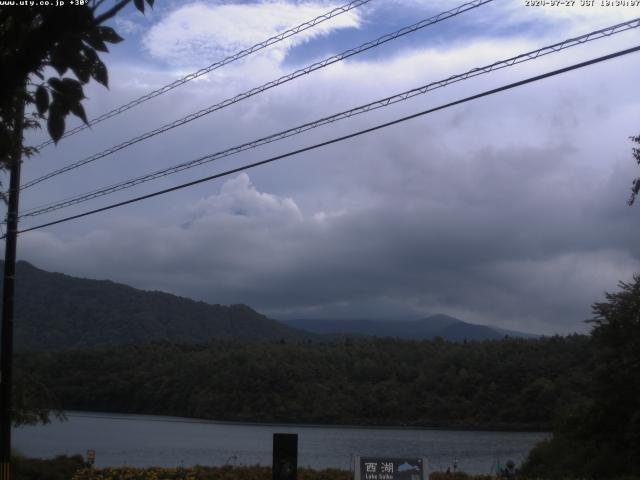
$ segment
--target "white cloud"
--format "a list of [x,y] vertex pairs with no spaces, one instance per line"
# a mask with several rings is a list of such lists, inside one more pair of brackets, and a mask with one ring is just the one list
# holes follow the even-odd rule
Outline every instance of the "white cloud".
[[[151,28],[144,39],[144,44],[149,53],[155,58],[177,65],[201,65],[225,57],[329,11],[340,5],[321,2],[292,3],[281,0],[247,4],[218,4],[210,5],[198,2],[179,7]],[[357,28],[360,24],[360,17],[358,11],[352,10],[287,39],[268,48],[268,56],[277,62],[281,61],[291,47],[308,41],[315,37],[327,35],[336,29]]]
[[131,19],[120,16],[115,18],[114,20],[116,27],[116,29],[119,33],[127,35],[128,34],[138,34],[144,30],[144,25],[135,21]]
[[526,0],[511,0],[506,2],[508,14],[512,21],[530,22],[531,24],[552,25],[567,35],[586,33],[588,29],[600,29],[638,17],[639,10],[637,4],[633,6],[633,2],[623,2],[595,0],[580,0],[565,2],[542,2],[544,5],[536,5],[537,2],[529,2],[533,5],[527,6]]
[[196,219],[204,219],[221,215],[226,216],[243,217],[249,220],[256,220],[270,222],[278,224],[302,220],[302,215],[297,205],[291,198],[279,198],[272,194],[258,192],[251,182],[249,177],[246,173],[242,173],[236,177],[223,183],[220,194],[211,196],[199,201],[190,209]]

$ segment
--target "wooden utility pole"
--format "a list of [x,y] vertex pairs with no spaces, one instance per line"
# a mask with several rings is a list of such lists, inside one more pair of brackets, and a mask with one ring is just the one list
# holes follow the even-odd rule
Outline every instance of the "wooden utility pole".
[[15,275],[20,177],[24,108],[24,95],[18,95],[14,123],[14,136],[16,140],[16,145],[11,157],[7,159],[9,163],[10,177],[7,216],[7,227],[5,243],[5,256],[2,301],[1,347],[0,358],[0,480],[11,480],[11,433],[12,389],[13,333],[14,304],[15,292]]

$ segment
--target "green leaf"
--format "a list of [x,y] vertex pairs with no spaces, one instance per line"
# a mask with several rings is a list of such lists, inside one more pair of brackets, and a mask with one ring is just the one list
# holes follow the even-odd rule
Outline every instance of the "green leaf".
[[52,77],[48,79],[48,81],[49,85],[55,90],[60,92],[64,92],[64,87],[61,80],[55,77]]
[[105,26],[99,26],[98,29],[102,39],[106,42],[117,44],[124,40],[118,35],[113,28]]
[[88,120],[83,106],[79,101],[78,103],[72,104],[70,109],[73,114],[81,119],[84,123],[88,125]]
[[47,90],[44,85],[40,85],[36,90],[35,95],[35,101],[37,110],[40,115],[43,115],[47,110],[49,106],[49,95]]
[[51,52],[51,56],[49,60],[49,64],[58,72],[58,75],[64,75],[68,68],[68,64],[65,58],[65,49],[64,45],[56,45]]
[[82,51],[87,60],[88,60],[92,63],[99,59],[98,55],[94,49],[86,46],[83,46]]
[[63,91],[66,97],[68,97],[72,102],[78,101],[81,99],[85,98],[82,86],[80,82],[74,79],[68,78],[64,78],[62,81]]
[[56,108],[52,108],[50,111],[47,124],[48,131],[51,137],[56,144],[58,142],[64,133],[65,129],[65,121],[63,112]]
[[90,79],[91,65],[87,59],[85,59],[78,65],[71,68],[73,72],[79,80],[83,83],[87,83]]
[[94,63],[92,71],[92,75],[95,80],[103,85],[108,88],[108,72],[106,67],[103,62],[98,59]]
[[[77,73],[78,70],[82,68],[83,65],[87,63],[86,59],[82,54],[82,50],[83,46],[80,42],[78,48],[75,48],[71,51],[65,53],[65,61],[67,66],[72,70],[76,77],[81,78]],[[83,83],[87,83],[88,79],[83,82]]]
[[39,151],[37,148],[33,147],[23,147],[22,152],[23,155],[27,157],[30,157],[34,155],[35,154],[39,153]]
[[82,53],[81,60],[77,66],[72,68],[74,73],[82,83],[86,83],[90,80],[94,65],[99,59],[94,49],[86,46],[83,46],[81,50]]
[[68,68],[66,64],[62,50],[62,48],[58,47],[53,50],[51,54],[50,65],[56,70],[59,75],[63,75],[67,70]]
[[137,9],[141,12],[144,13],[144,8],[145,8],[144,4],[144,0],[134,0],[134,4]]
[[54,110],[60,112],[62,116],[68,115],[70,111],[70,99],[64,94],[56,91],[52,91],[52,101],[50,105],[50,111]]
[[87,33],[84,38],[84,41],[96,50],[104,52],[108,52],[108,48],[102,39],[102,37],[97,27]]

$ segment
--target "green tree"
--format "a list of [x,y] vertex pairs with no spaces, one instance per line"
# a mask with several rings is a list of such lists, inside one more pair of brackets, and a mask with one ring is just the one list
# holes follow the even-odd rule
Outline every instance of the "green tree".
[[635,275],[631,283],[620,282],[620,291],[606,294],[606,302],[593,304],[594,315],[591,345],[594,369],[588,394],[588,401],[575,405],[558,426],[552,439],[539,445],[533,450],[524,466],[525,473],[530,476],[543,476],[547,478],[617,478],[640,475],[640,275]]
[[[631,474],[640,475],[640,275],[635,275],[631,283],[620,282],[620,292],[606,295],[607,302],[594,304],[594,328],[592,334],[597,366],[594,375],[593,404],[587,411],[586,427],[589,440],[601,446],[601,458],[607,465],[607,471],[617,471],[621,474]],[[614,458],[617,464],[610,466]]]
[[[62,8],[54,6],[0,6],[0,113],[0,166],[5,169],[16,155],[30,156],[35,152],[34,148],[23,146],[21,129],[38,128],[41,120],[46,120],[48,131],[52,139],[57,142],[65,132],[65,118],[72,113],[86,123],[87,119],[82,103],[84,97],[83,86],[92,79],[108,87],[108,71],[97,52],[108,52],[107,43],[117,43],[123,40],[112,27],[104,25],[132,1],[142,13],[145,7],[144,0],[120,0],[105,8],[105,0],[88,0],[82,5],[75,5]],[[49,66],[58,74],[45,80],[44,73]],[[145,0],[150,7],[155,0]]]
[[[593,328],[591,338],[592,361],[594,366],[587,401],[579,402],[565,409],[552,439],[541,443],[534,448],[523,466],[524,473],[530,477],[565,478],[570,477],[613,478],[631,475],[640,477],[640,275],[634,275],[632,283],[620,282],[618,293],[606,293],[606,302],[593,304]],[[633,205],[640,192],[640,176],[632,181],[632,191],[628,204]],[[631,153],[640,166],[640,148],[634,146]],[[640,135],[630,138],[636,144],[640,145]]]
[[52,416],[59,419],[66,419],[64,413],[60,407],[58,399],[44,381],[35,374],[24,369],[16,369],[14,377],[15,381],[12,391],[12,396],[13,414],[11,420],[14,425],[32,425],[40,423],[46,424],[50,422]]
[[[144,13],[145,0],[114,0],[109,6],[105,0],[86,0],[81,5],[53,6],[0,5],[0,168],[17,167],[23,158],[35,154],[35,148],[23,145],[23,131],[27,129],[40,127],[40,122],[45,120],[49,134],[56,143],[65,132],[65,118],[72,113],[84,122],[88,121],[82,102],[84,98],[83,86],[93,79],[108,88],[108,71],[97,52],[108,52],[107,43],[117,43],[123,40],[112,27],[104,25],[132,1],[137,9]],[[24,372],[17,379],[12,389],[13,403],[12,420],[17,423],[31,423],[49,420],[48,391]],[[15,188],[9,209],[8,218],[15,218],[17,211],[17,198],[19,189]],[[6,362],[8,385],[12,387],[10,362]],[[45,79],[44,73],[51,70],[58,74]],[[151,8],[155,0],[145,1]]]

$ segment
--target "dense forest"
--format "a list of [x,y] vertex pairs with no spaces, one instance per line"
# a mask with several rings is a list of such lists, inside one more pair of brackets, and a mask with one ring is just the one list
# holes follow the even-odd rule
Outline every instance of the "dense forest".
[[334,344],[301,343],[291,344],[245,344],[217,341],[202,345],[184,345],[161,343],[145,346],[124,346],[19,355],[16,361],[20,369],[47,386],[64,409],[173,415],[235,421],[431,426],[470,428],[548,429],[562,408],[579,400],[589,378],[589,337],[577,336],[454,343],[439,339],[419,342],[385,339]]
[[523,466],[526,474],[535,478],[542,477],[552,479],[580,478],[599,479],[623,478],[627,480],[640,478],[640,275],[635,275],[631,283],[621,283],[619,292],[607,294],[607,302],[593,304],[593,328],[589,345],[591,352],[592,374],[583,399],[572,403],[558,418],[552,438],[536,446]]
[[522,338],[534,338],[538,336],[517,331],[501,329],[496,327],[468,323],[454,317],[442,314],[436,314],[420,319],[408,320],[394,319],[390,320],[378,319],[374,320],[364,319],[328,319],[310,318],[291,320],[286,320],[282,322],[294,328],[318,334],[339,334],[352,336],[366,335],[370,336],[399,338],[409,340],[425,340],[439,337],[451,341],[478,340],[497,340],[508,336]]

